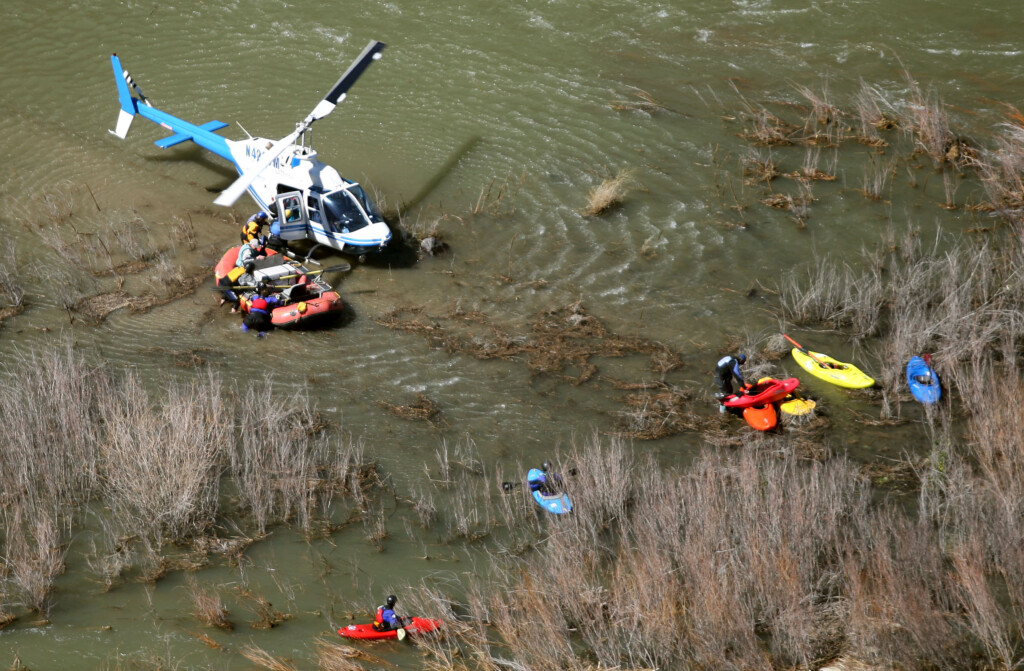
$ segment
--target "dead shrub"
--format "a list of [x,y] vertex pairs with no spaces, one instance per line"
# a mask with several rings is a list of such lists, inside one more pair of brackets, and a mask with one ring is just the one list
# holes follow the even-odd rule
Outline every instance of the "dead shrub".
[[233,630],[234,625],[229,618],[229,612],[217,590],[208,585],[200,585],[193,576],[188,577],[187,587],[193,608],[193,612],[197,619],[208,626],[228,631]]
[[634,173],[630,170],[624,170],[615,176],[604,179],[600,184],[589,192],[588,201],[581,211],[584,216],[597,216],[605,213],[621,205],[627,192],[635,184]]

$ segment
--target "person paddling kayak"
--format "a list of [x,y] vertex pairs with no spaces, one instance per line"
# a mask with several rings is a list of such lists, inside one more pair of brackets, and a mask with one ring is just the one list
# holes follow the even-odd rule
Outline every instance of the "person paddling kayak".
[[401,617],[397,615],[394,609],[398,598],[394,595],[389,595],[386,600],[384,605],[378,607],[373,625],[374,630],[383,632],[393,630],[402,629],[404,625]]
[[531,492],[538,491],[543,495],[552,496],[562,491],[563,483],[560,474],[549,472],[550,468],[550,462],[544,461],[539,471],[531,470],[533,474],[532,478],[528,477],[527,483]]

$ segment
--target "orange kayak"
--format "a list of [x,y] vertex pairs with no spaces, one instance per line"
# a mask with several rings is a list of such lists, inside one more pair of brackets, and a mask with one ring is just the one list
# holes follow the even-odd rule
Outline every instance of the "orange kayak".
[[762,431],[768,431],[774,428],[777,424],[777,414],[773,405],[769,403],[761,406],[750,406],[743,409],[743,416],[748,425],[757,430]]

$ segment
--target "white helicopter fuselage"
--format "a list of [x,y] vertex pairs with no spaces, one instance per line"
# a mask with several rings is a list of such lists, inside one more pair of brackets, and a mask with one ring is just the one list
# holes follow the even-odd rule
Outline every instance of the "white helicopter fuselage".
[[373,40],[302,122],[287,136],[276,141],[252,136],[245,140],[230,140],[215,133],[229,125],[217,120],[195,125],[154,107],[121,64],[116,54],[110,56],[121,106],[116,128],[109,132],[124,140],[135,116],[140,115],[173,133],[156,141],[157,146],[165,149],[189,140],[231,162],[240,176],[213,202],[230,207],[246,190],[262,209],[275,217],[270,232],[284,241],[308,239],[344,252],[360,254],[381,250],[391,239],[391,232],[373,203],[359,184],[345,179],[332,167],[319,161],[316,152],[304,142],[312,124],[330,114],[345,97],[348,90],[371,63],[379,58],[386,45]]
[[[322,245],[343,251],[358,253],[380,249],[391,239],[391,231],[359,184],[343,178],[335,168],[320,161],[315,150],[300,144],[292,144],[271,162],[248,186],[248,191],[260,208],[270,213],[274,220],[270,233],[286,241],[308,238]],[[227,141],[228,148],[240,174],[253,170],[275,142],[266,138],[252,138],[244,141]]]

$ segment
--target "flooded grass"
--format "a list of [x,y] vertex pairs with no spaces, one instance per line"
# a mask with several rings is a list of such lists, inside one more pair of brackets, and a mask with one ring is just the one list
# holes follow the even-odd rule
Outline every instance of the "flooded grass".
[[[478,659],[480,667],[552,664],[565,668],[685,668],[691,666],[743,668],[817,668],[842,657],[875,666],[907,668],[969,667],[979,645],[996,665],[1022,643],[1018,636],[1005,633],[1012,612],[1001,606],[987,577],[994,569],[1015,576],[1020,564],[1012,555],[979,551],[1001,533],[1017,533],[999,523],[982,530],[974,513],[957,523],[949,513],[941,525],[910,518],[897,504],[871,504],[871,487],[855,465],[838,456],[808,463],[790,451],[761,451],[749,440],[740,451],[705,449],[696,463],[682,471],[666,470],[632,452],[623,442],[592,437],[564,458],[583,466],[567,481],[576,512],[565,519],[550,518],[533,527],[542,537],[526,551],[494,554],[495,566],[486,578],[465,577],[460,589],[468,601],[451,604],[447,596],[425,588],[418,597],[424,611],[450,622],[444,637],[418,639],[436,660],[434,668],[458,668],[455,659]],[[999,499],[973,489],[972,501],[943,499],[960,512],[980,512]],[[944,539],[953,530],[962,541],[949,546]],[[1018,599],[1016,585],[1009,593],[1010,604]],[[956,477],[968,477],[959,465]]]
[[[883,132],[907,128],[915,144],[943,169],[945,205],[955,205],[957,170],[975,167],[994,208],[1010,228],[1004,245],[970,239],[945,248],[923,242],[916,230],[894,231],[855,263],[826,258],[779,283],[778,321],[825,328],[845,336],[879,361],[905,361],[911,353],[932,352],[948,391],[941,413],[930,411],[921,422],[931,451],[911,461],[865,467],[829,450],[827,407],[773,435],[723,430],[723,420],[694,411],[698,393],[664,379],[682,366],[682,355],[661,343],[614,333],[579,302],[538,312],[518,330],[482,313],[454,308],[441,318],[403,307],[381,318],[386,327],[418,334],[454,353],[520,362],[531,372],[573,384],[605,384],[621,394],[623,429],[617,436],[590,435],[551,457],[574,501],[575,513],[555,518],[538,508],[522,483],[528,464],[484,462],[471,438],[441,445],[422,488],[403,494],[366,458],[362,445],[324,422],[307,393],[282,392],[271,378],[256,380],[238,397],[210,372],[150,391],[135,374],[93,362],[71,346],[14,356],[5,366],[0,405],[7,445],[0,465],[3,535],[0,628],[25,611],[44,621],[54,609],[54,583],[67,566],[69,541],[87,525],[94,549],[85,559],[105,590],[130,576],[149,583],[220,556],[242,570],[244,554],[275,528],[289,527],[306,540],[353,521],[362,523],[365,542],[385,553],[398,526],[388,523],[392,508],[438,534],[445,549],[475,548],[487,561],[486,570],[451,571],[443,589],[426,585],[403,597],[417,612],[445,619],[444,636],[417,638],[428,669],[560,668],[578,670],[697,668],[1019,668],[1024,648],[1024,453],[1018,447],[1024,421],[1014,404],[991,403],[992,389],[1013,399],[1024,392],[1019,366],[1024,310],[1019,274],[1024,137],[1013,118],[996,151],[974,153],[953,135],[937,99],[913,91],[914,116],[896,121],[876,90],[863,88],[856,117],[841,112],[825,92],[803,91],[802,124],[791,124],[753,107],[750,138],[767,147],[803,146],[805,182],[815,181],[819,155],[808,150],[844,142],[838,119],[859,118],[858,141],[879,148]],[[631,447],[623,438],[658,439],[684,430],[696,434],[701,444],[693,463],[669,468]],[[207,625],[230,632],[229,614],[218,589],[191,579],[187,587],[194,616]],[[385,661],[330,639],[316,642],[319,668],[345,670],[387,665]],[[902,371],[881,365],[879,414],[862,420],[891,426],[901,423]],[[643,355],[655,380],[616,380],[600,375],[596,359]],[[235,594],[253,613],[252,629],[274,628],[290,617],[247,586]],[[263,669],[294,669],[299,665],[255,645],[236,645],[240,654]],[[778,336],[761,343],[750,370],[768,373],[789,347]],[[864,185],[865,196],[881,198],[894,177],[893,163],[880,160]],[[437,406],[426,396],[406,406],[381,404],[385,410],[415,419],[434,420]],[[42,204],[59,224],[73,219],[75,200],[54,196]],[[118,243],[144,259],[147,230],[127,228]],[[918,500],[909,508],[878,494],[893,481]],[[750,168],[754,183],[771,183],[778,169],[767,160]],[[503,187],[477,201],[481,212],[498,207]]]

